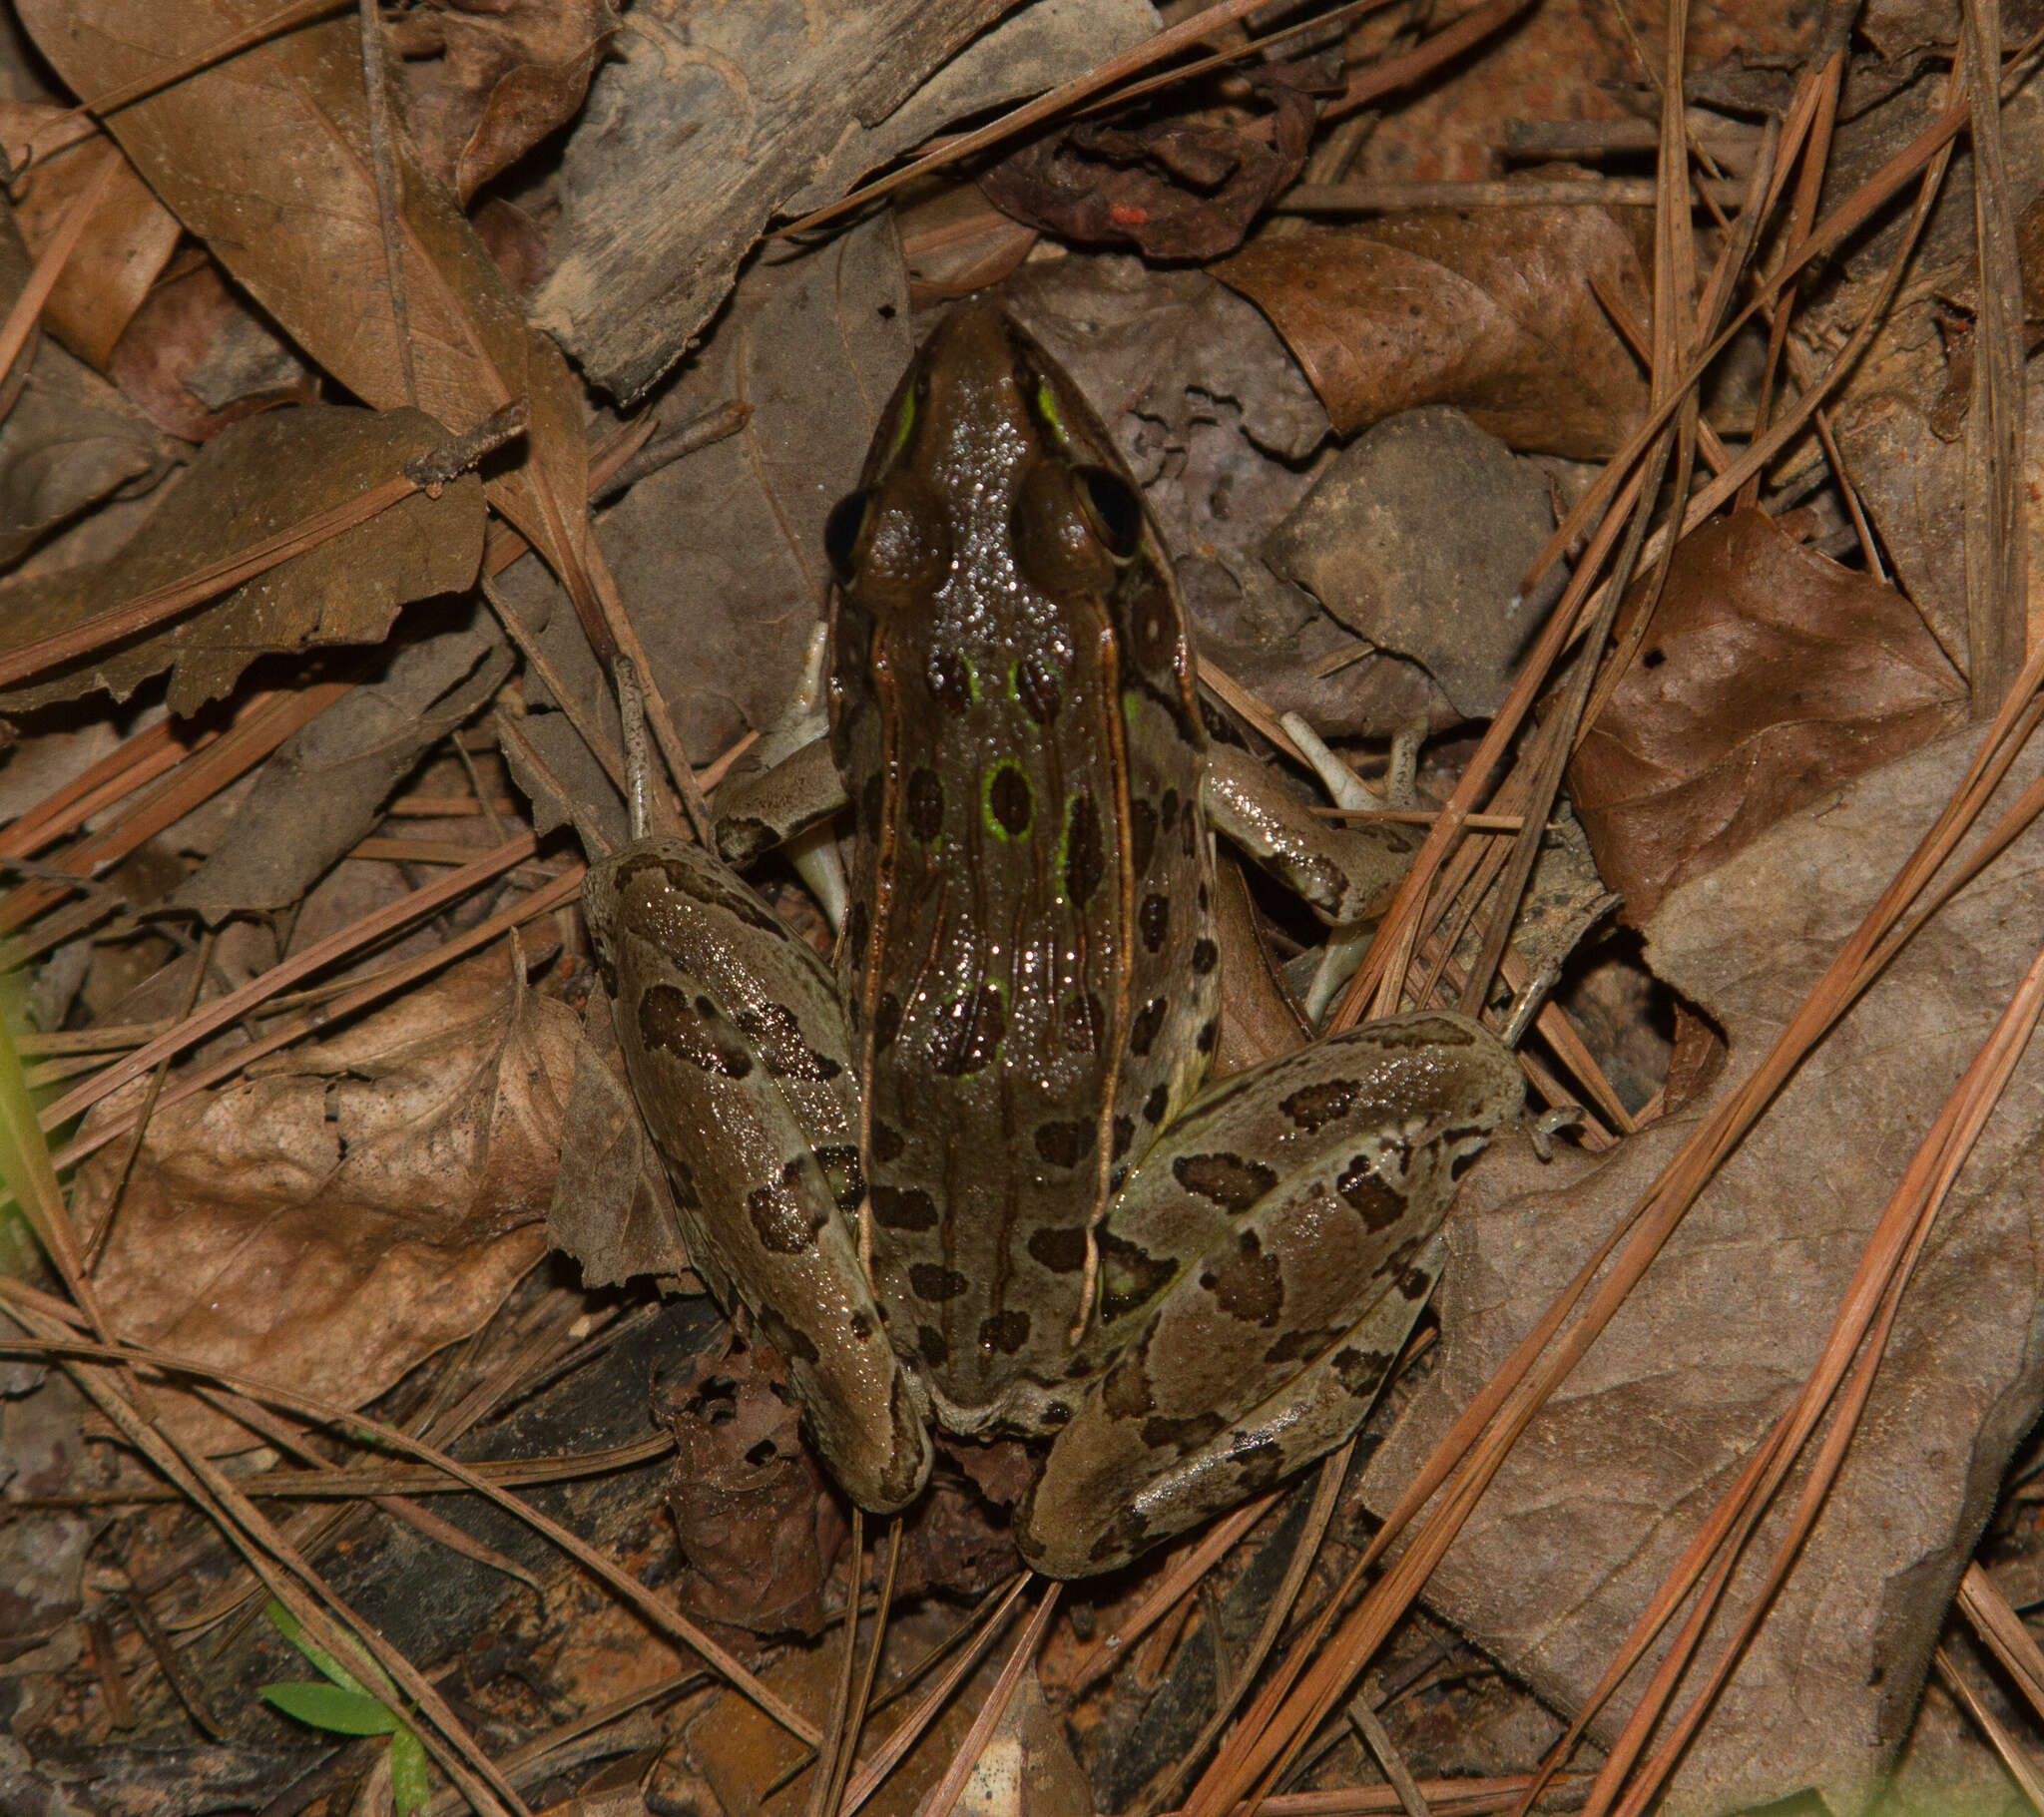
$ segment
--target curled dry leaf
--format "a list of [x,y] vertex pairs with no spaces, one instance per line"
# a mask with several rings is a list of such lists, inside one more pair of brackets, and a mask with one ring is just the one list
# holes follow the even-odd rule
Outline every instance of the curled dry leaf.
[[812,16],[800,34],[772,9],[696,6],[692,0],[640,0],[616,45],[618,56],[597,72],[582,122],[567,146],[561,173],[562,216],[552,237],[554,269],[535,296],[535,315],[599,384],[622,398],[636,398],[678,359],[724,299],[744,258],[772,215],[805,186],[855,124],[879,122],[909,101],[924,79],[1005,10],[999,0],[852,0]]
[[[1427,1589],[1431,1603],[1560,1711],[1578,1709],[1646,1600],[1806,1376],[1875,1220],[1930,1124],[2036,952],[2044,830],[2035,829],[1927,923],[1803,1065],[1710,1185],[1601,1338],[1516,1446]],[[2016,1071],[1934,1229],[1906,1293],[1840,1478],[1719,1707],[1671,1782],[1664,1808],[1687,1817],[1747,1809],[1813,1786],[1833,1812],[1863,1811],[1911,1720],[1933,1645],[2012,1453],[2044,1399],[2044,1204],[2034,1187],[2044,1148],[2044,1058],[2034,1050]],[[1715,1099],[1744,1080],[1943,804],[1978,742],[1964,732],[1909,754],[1782,822],[1716,871],[1672,893],[1646,927],[1650,964],[1714,1017],[1731,1045]],[[1687,1136],[1704,1107],[1634,1136],[1596,1159],[1564,1149],[1544,1167],[1523,1141],[1500,1145],[1472,1172],[1446,1229],[1452,1255],[1441,1286],[1442,1360],[1369,1470],[1364,1496],[1379,1511]],[[1743,1611],[1781,1539],[1799,1473],[1761,1528],[1729,1590],[1728,1609]],[[2033,743],[1979,823],[1991,825],[2044,758]],[[1711,1658],[1729,1629],[1722,1609],[1705,1640]],[[1608,1743],[1623,1707],[1591,1730]]]
[[[178,222],[104,133],[97,130],[32,165],[14,197],[14,207],[31,253],[40,254],[82,189],[96,180],[108,158],[120,165],[93,211],[44,307],[42,321],[70,350],[97,370],[106,371],[118,340],[171,258],[182,230]],[[35,140],[71,112],[51,102],[0,100],[0,141],[11,148]]]
[[[554,1189],[562,1112],[580,1032],[573,1012],[517,982],[501,949],[457,967],[331,1040],[287,1055],[252,1079],[157,1111],[124,1193],[96,1281],[111,1326],[125,1337],[356,1408],[434,1350],[477,1329],[547,1246],[542,1219]],[[108,1214],[125,1144],[110,1144],[80,1169],[73,1214],[86,1229]],[[247,1446],[247,1432],[187,1400],[165,1401],[166,1416],[215,1449]],[[133,1109],[139,1084],[95,1115]]]
[[[528,401],[527,457],[490,481],[489,498],[579,590],[585,575],[587,452],[581,392],[557,349],[527,326],[519,300],[443,188],[415,166],[401,134],[391,144],[399,191],[395,239],[404,281],[405,320],[394,311],[370,149],[357,20],[352,11],[273,37],[113,113],[108,126],[148,183],[305,353],[354,394],[381,409],[415,404],[461,434],[518,397]],[[209,0],[23,0],[17,11],[41,50],[76,92],[87,97],[150,76],[206,50],[221,38],[223,13]]]
[[276,910],[298,901],[316,881],[373,829],[386,799],[429,750],[490,700],[510,671],[513,657],[491,620],[470,610],[470,622],[402,647],[380,680],[358,683],[276,751],[257,774],[256,784],[206,863],[169,895],[170,906],[194,910],[211,924],[236,913]]
[[[381,640],[404,603],[469,587],[480,565],[484,520],[480,481],[464,474],[433,497],[422,491],[167,625],[0,693],[0,707],[22,709],[104,688],[123,700],[146,679],[171,668],[169,705],[181,716],[228,692],[249,664],[267,652]],[[419,411],[316,406],[248,418],[208,444],[136,535],[107,561],[25,581],[0,593],[10,649],[29,645],[194,574],[391,478],[447,439],[441,426]]]
[[1643,921],[1669,889],[1722,863],[1785,815],[1957,724],[1964,714],[1965,686],[1906,600],[1895,592],[1790,540],[1764,514],[1750,508],[1704,526],[1679,547],[1644,647],[1572,757],[1570,787],[1604,878],[1626,897],[1626,918]]
[[389,36],[400,56],[407,126],[425,167],[465,205],[476,190],[573,117],[581,105],[590,77],[619,22],[609,0],[498,0],[487,8],[427,3],[386,22]]
[[144,491],[172,465],[172,447],[123,395],[62,347],[46,340],[38,343],[27,384],[0,424],[0,565],[12,565],[61,524],[94,503],[124,489]]
[[1274,322],[1313,382],[1337,431],[1346,434],[1396,412],[1432,403],[1452,403],[1513,448],[1595,460],[1613,454],[1643,418],[1648,392],[1640,367],[1593,292],[1593,279],[1645,320],[1651,312],[1644,277],[1630,239],[1604,211],[1593,208],[1528,207],[1418,213],[1382,219],[1365,227],[1263,238],[1214,268],[1216,275],[1254,300]]
[[606,992],[591,992],[563,1119],[561,1168],[547,1220],[549,1243],[575,1257],[585,1286],[621,1285],[635,1276],[678,1277],[689,1272],[690,1262],[663,1162],[651,1141],[627,1079]]
[[243,417],[285,404],[317,401],[318,378],[222,276],[217,266],[200,252],[191,267],[170,277],[151,292],[115,347],[107,369],[124,394],[166,432],[194,442],[204,442]]
[[723,1358],[700,1358],[672,1392],[665,1417],[678,1448],[666,1493],[687,1567],[677,1583],[678,1600],[694,1615],[759,1634],[819,1631],[823,1617],[822,1591],[846,1536],[845,1522],[798,1432],[798,1413],[779,1357],[759,1347],[736,1347]]
[[1134,245],[1150,258],[1210,260],[1235,250],[1262,210],[1302,169],[1316,114],[1310,99],[1296,89],[1267,77],[1256,86],[1276,106],[1252,127],[1213,124],[1141,109],[1133,118],[1078,122],[1040,135],[1000,161],[980,178],[980,188],[994,205],[1023,224],[1089,244]]

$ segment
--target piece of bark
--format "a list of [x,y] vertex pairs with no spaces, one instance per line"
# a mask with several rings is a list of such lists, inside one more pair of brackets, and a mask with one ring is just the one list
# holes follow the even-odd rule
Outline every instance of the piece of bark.
[[784,14],[745,8],[699,9],[682,0],[646,0],[632,11],[615,59],[599,71],[561,167],[562,216],[553,235],[554,268],[534,298],[534,320],[571,352],[592,380],[623,400],[638,398],[682,355],[726,296],[740,263],[770,220],[858,126],[874,126],[908,102],[927,77],[1000,14],[999,0],[868,0],[839,7],[795,31]]

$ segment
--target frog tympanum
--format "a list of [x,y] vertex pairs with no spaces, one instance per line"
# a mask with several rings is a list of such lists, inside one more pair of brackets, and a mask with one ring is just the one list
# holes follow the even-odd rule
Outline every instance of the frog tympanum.
[[[1439,1271],[1438,1227],[1460,1173],[1523,1106],[1520,1070],[1492,1034],[1452,1013],[1411,1013],[1362,1026],[1206,1088],[1218,1017],[1213,828],[1290,884],[1331,922],[1358,921],[1396,885],[1413,839],[1324,830],[1241,751],[1210,742],[1199,709],[1185,613],[1150,514],[1100,422],[1063,371],[1001,311],[967,305],[932,332],[883,415],[860,485],[832,514],[825,542],[836,575],[827,753],[811,748],[720,823],[721,858],[674,838],[642,838],[591,869],[585,905],[635,1093],[665,1158],[692,1259],[786,1357],[811,1441],[855,1502],[889,1512],[917,1494],[932,1464],[926,1426],[1048,1437],[1041,1475],[1015,1515],[1022,1556],[1056,1577],[1100,1573],[1261,1489],[1343,1441],[1364,1415]],[[853,854],[849,904],[832,973],[727,865],[841,809]]]

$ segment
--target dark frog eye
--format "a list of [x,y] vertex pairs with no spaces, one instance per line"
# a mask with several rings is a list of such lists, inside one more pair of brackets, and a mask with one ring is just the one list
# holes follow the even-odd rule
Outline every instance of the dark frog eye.
[[824,550],[831,569],[839,583],[848,587],[851,583],[859,539],[873,495],[872,489],[864,488],[849,494],[833,507],[826,521],[823,538]]
[[1110,553],[1121,562],[1134,557],[1140,546],[1143,526],[1142,503],[1134,488],[1120,476],[1102,467],[1088,467],[1077,470],[1077,489],[1090,524]]

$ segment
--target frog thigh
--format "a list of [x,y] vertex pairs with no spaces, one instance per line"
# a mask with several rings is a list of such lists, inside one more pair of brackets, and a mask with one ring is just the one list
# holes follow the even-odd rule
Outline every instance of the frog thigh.
[[849,1211],[862,1195],[856,1151],[856,1104],[842,1019],[827,970],[743,882],[698,846],[653,838],[625,848],[592,869],[584,890],[586,910],[634,1092],[669,1173],[686,1240],[706,1276],[753,1312],[763,1334],[784,1353],[809,1434],[837,1480],[861,1507],[889,1513],[921,1489],[932,1462],[920,1393],[896,1356],[857,1252]]
[[1111,1394],[1098,1385],[1054,1443],[1041,1477],[1017,1513],[1018,1548],[1032,1568],[1054,1578],[1078,1578],[1118,1569],[1151,1547],[1245,1501],[1347,1440],[1368,1413],[1444,1262],[1446,1245],[1437,1233],[1415,1248],[1394,1284],[1386,1285],[1360,1316],[1283,1387],[1187,1446],[1184,1434],[1161,1432],[1148,1420],[1114,1414]]
[[1420,828],[1379,820],[1344,829],[1320,820],[1245,753],[1218,743],[1210,746],[1202,799],[1210,822],[1253,860],[1298,894],[1322,919],[1339,926],[1365,921],[1382,913],[1420,844]]

